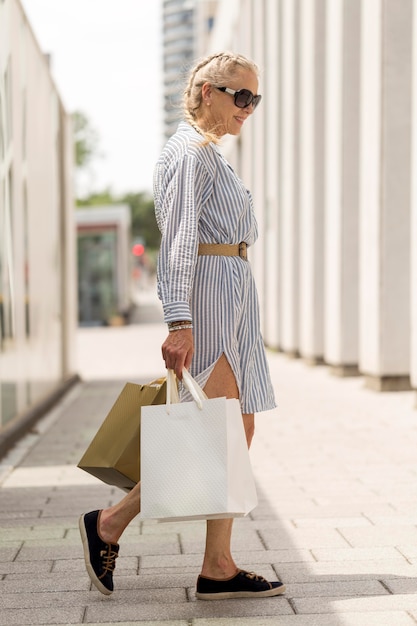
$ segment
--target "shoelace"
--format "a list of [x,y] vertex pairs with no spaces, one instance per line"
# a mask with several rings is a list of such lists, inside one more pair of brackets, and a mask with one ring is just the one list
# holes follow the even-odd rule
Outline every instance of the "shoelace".
[[115,568],[115,561],[119,554],[115,551],[111,550],[111,545],[109,544],[107,550],[103,550],[99,553],[102,558],[103,573],[101,577],[105,576],[108,572],[112,573]]
[[252,580],[254,580],[257,582],[267,582],[265,578],[260,575],[255,574],[257,573],[251,572],[247,572],[245,571],[241,573],[244,573],[245,575],[245,576]]
[[272,587],[271,583],[264,578],[264,577],[253,572],[249,572],[243,571],[241,572],[248,578],[256,582],[262,582],[268,584],[270,588]]

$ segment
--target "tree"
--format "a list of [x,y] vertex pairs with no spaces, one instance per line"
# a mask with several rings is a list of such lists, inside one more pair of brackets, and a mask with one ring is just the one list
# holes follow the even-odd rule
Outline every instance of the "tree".
[[122,202],[114,197],[112,193],[111,189],[106,189],[99,192],[95,192],[90,194],[85,197],[81,198],[77,198],[77,206],[84,207],[88,207],[108,205],[116,204]]
[[75,146],[75,159],[77,168],[84,168],[90,164],[94,157],[98,156],[99,136],[97,132],[92,126],[89,120],[85,114],[79,111],[77,111],[72,114],[73,123]]
[[132,229],[132,235],[134,239],[139,237],[143,239],[147,248],[151,249],[155,249],[159,248],[160,240],[160,233],[156,223],[154,208],[154,202],[152,196],[145,192],[129,193],[119,200],[129,205],[131,209]]

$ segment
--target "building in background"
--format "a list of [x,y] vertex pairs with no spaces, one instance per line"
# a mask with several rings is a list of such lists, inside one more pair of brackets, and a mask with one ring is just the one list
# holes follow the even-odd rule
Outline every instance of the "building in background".
[[197,57],[203,55],[207,45],[207,40],[214,23],[214,17],[217,0],[163,0],[162,24],[163,32],[163,66],[164,128],[165,139],[169,138],[176,130],[178,123],[182,116],[182,98],[185,77],[189,68]]
[[78,270],[78,320],[80,326],[121,324],[128,320],[132,302],[132,269],[131,214],[129,205],[114,205],[110,206],[76,209]]
[[251,256],[259,290],[264,338],[267,345],[312,364],[325,363],[335,375],[362,375],[367,386],[375,390],[417,389],[417,8],[415,0],[262,0],[219,0],[213,30],[205,52],[233,49],[255,59],[261,69],[259,89],[264,99],[238,139],[225,140],[223,149],[254,196],[260,236]]
[[1,0],[0,5],[0,451],[5,432],[19,429],[19,424],[42,403],[65,390],[75,379],[76,282],[72,186],[73,144],[70,119],[63,107],[50,73],[47,60],[40,49],[18,0]]

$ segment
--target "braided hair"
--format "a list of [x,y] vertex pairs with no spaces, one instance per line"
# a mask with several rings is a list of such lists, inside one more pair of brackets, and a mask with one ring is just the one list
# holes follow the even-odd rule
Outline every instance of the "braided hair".
[[205,131],[197,127],[196,119],[198,111],[202,102],[202,86],[207,82],[215,85],[219,85],[228,81],[235,73],[238,68],[249,70],[258,75],[259,71],[258,66],[252,61],[242,55],[229,52],[221,52],[209,56],[202,59],[190,70],[188,80],[183,93],[183,111],[185,120],[187,121],[203,135],[205,139],[205,143],[213,142],[218,143],[219,139],[216,135],[213,128],[209,131]]

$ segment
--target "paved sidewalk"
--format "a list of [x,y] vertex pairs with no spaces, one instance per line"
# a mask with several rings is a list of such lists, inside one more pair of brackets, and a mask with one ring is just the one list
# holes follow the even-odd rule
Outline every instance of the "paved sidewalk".
[[123,493],[103,484],[76,468],[77,462],[126,380],[145,382],[163,373],[159,346],[166,332],[157,315],[147,316],[148,323],[119,328],[79,329],[80,373],[84,380],[0,463],[0,625],[49,624],[125,624],[189,626],[407,626],[417,625],[417,412],[413,393],[379,394],[364,390],[361,378],[340,380],[331,376],[325,367],[311,368],[299,361],[268,354],[280,408],[257,417],[257,432],[251,453],[259,492],[259,505],[250,517],[235,522],[234,553],[238,564],[271,578],[280,577],[287,585],[287,595],[278,598],[208,602],[194,600],[194,587],[204,548],[204,522],[174,524],[134,521],[123,536],[115,576],[115,593],[107,598],[91,587],[85,570],[77,524],[79,513],[116,502]]

